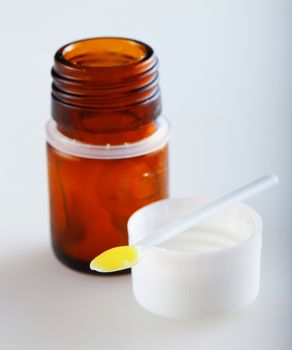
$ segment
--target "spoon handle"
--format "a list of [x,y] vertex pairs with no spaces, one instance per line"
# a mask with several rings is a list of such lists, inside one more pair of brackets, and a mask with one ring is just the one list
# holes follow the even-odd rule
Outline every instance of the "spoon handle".
[[183,216],[176,221],[163,227],[154,233],[142,239],[134,245],[141,250],[154,246],[156,246],[164,242],[189,229],[212,214],[222,210],[231,205],[251,197],[269,188],[278,184],[279,181],[276,175],[266,175],[210,203]]

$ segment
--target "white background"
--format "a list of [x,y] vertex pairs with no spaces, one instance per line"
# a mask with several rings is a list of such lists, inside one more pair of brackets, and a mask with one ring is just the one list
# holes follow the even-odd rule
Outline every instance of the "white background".
[[[4,350],[17,349],[201,349],[225,349],[287,350],[292,348],[291,323],[292,319],[291,284],[291,200],[292,196],[291,169],[292,124],[291,120],[292,50],[292,1],[274,0],[116,1],[109,0],[99,1],[1,1],[0,18],[0,97],[1,101],[0,110],[0,165],[0,348]],[[63,267],[52,255],[49,236],[44,124],[50,116],[50,71],[54,52],[65,43],[81,38],[104,35],[125,36],[142,40],[153,46],[160,59],[164,114],[170,119],[172,126],[171,149],[171,192],[173,196],[220,195],[267,172],[277,173],[281,180],[281,186],[248,202],[263,216],[265,226],[262,265],[262,286],[260,296],[254,306],[242,314],[225,321],[208,324],[176,322],[160,318],[145,311],[133,300],[129,276],[109,278],[86,276]]]

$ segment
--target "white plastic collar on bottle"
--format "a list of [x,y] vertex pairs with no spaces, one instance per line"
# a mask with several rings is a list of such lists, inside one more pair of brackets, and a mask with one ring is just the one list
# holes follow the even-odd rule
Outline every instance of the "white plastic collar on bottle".
[[85,143],[69,138],[58,131],[56,122],[51,119],[47,122],[46,127],[47,140],[50,145],[62,152],[78,157],[94,159],[117,159],[130,158],[144,155],[155,151],[163,147],[168,142],[170,126],[166,118],[160,116],[157,120],[158,129],[151,135],[140,141],[132,143],[125,143],[121,145],[111,145],[109,144],[104,146],[100,145],[94,145]]

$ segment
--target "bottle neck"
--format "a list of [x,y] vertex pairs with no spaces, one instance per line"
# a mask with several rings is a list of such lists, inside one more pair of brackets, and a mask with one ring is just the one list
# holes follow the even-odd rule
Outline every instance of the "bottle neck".
[[52,115],[57,123],[59,131],[68,137],[92,144],[118,144],[128,142],[135,142],[148,136],[156,130],[156,125],[155,121],[161,113],[161,106],[160,89],[158,83],[158,61],[152,49],[145,44],[130,39],[116,38],[95,38],[75,42],[67,45],[58,50],[55,56],[54,66],[52,70],[53,81],[52,88]]

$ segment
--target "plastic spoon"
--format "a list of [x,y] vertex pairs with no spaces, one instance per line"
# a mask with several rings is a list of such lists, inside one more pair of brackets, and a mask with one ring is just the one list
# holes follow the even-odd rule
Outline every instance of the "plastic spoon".
[[90,266],[91,269],[99,272],[110,272],[122,270],[133,266],[140,260],[141,252],[145,249],[159,245],[167,241],[181,233],[189,229],[209,216],[230,206],[231,205],[251,197],[269,188],[278,184],[279,181],[276,175],[266,175],[226,195],[216,200],[201,208],[195,210],[184,216],[172,223],[163,227],[152,234],[142,239],[132,246],[121,246],[109,249],[101,254],[91,261]]

